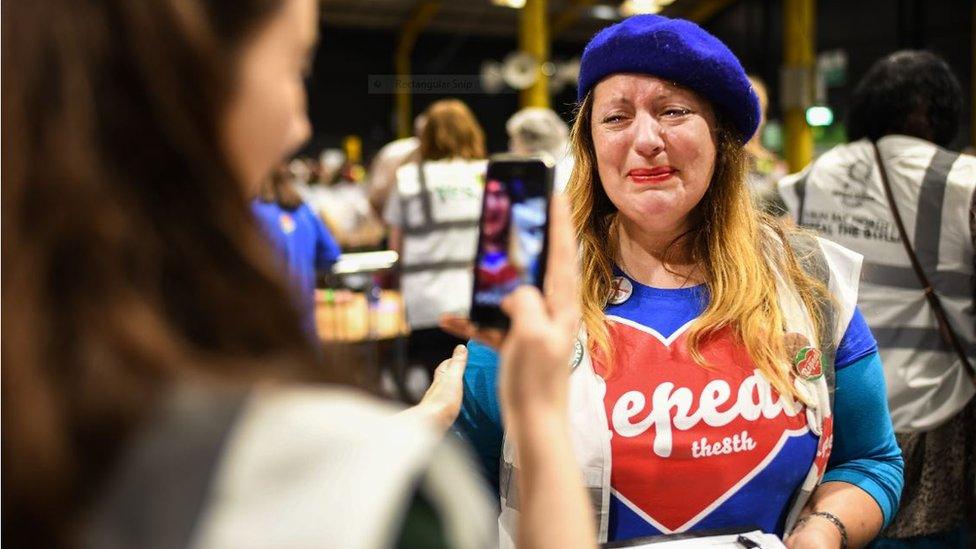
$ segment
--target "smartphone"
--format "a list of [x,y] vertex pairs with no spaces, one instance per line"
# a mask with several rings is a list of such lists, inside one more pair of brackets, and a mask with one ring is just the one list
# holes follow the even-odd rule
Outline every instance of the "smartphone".
[[505,154],[492,156],[488,165],[484,189],[477,250],[474,265],[474,284],[470,317],[478,326],[503,328],[508,326],[509,318],[499,308],[504,297],[522,284],[531,284],[541,289],[544,281],[548,246],[548,217],[554,170],[552,161],[546,157],[530,157]]

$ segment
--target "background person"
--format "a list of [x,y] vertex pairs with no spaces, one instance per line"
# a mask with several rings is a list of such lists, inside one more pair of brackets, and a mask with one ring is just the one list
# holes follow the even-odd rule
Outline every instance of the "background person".
[[512,153],[524,155],[547,153],[555,163],[554,192],[562,192],[565,188],[573,168],[573,160],[568,141],[568,127],[558,114],[550,109],[539,107],[526,107],[515,113],[506,123],[506,131],[509,137],[509,149]]
[[308,206],[316,213],[342,248],[347,251],[377,248],[385,235],[385,228],[370,206],[364,184],[353,180],[351,174],[358,166],[347,161],[345,153],[337,149],[325,149],[319,156],[314,175],[307,183],[295,186],[299,193]]
[[420,366],[430,375],[445,354],[463,341],[439,329],[438,321],[441,314],[466,310],[470,305],[472,285],[472,264],[475,256],[486,165],[483,130],[470,109],[458,99],[436,101],[425,112],[426,122],[420,139],[419,160],[398,168],[396,186],[386,203],[384,218],[390,229],[389,246],[400,253],[400,284],[411,334],[408,345],[408,359],[411,366]]
[[[424,404],[403,414],[349,389],[298,382],[340,376],[341,366],[317,364],[270,250],[248,205],[261,183],[305,138],[304,69],[312,52],[319,21],[316,0],[247,1],[122,0],[4,3],[3,64],[3,351],[3,538],[16,547],[264,547],[288,545],[350,547],[486,547],[494,536],[488,510],[462,459],[436,430],[456,415],[465,351],[460,347],[444,365]],[[523,456],[526,523],[523,546],[592,546],[592,527],[586,519],[586,498],[573,467],[565,424],[566,371],[576,311],[571,230],[564,202],[553,210],[553,239],[563,270],[549,297],[525,288],[505,308],[516,320],[503,350],[506,365],[506,414],[524,427],[517,441]],[[571,518],[564,525],[545,514],[555,507]]]
[[384,145],[375,155],[368,170],[368,189],[369,201],[377,215],[381,215],[388,199],[396,184],[396,171],[403,165],[412,161],[416,161],[420,145],[420,137],[426,122],[426,117],[423,113],[414,118],[413,130],[414,136],[398,139]]
[[855,87],[848,123],[849,143],[835,147],[799,173],[784,179],[779,187],[795,221],[865,255],[858,303],[879,342],[893,424],[905,458],[906,484],[900,511],[884,534],[889,539],[879,545],[896,547],[927,543],[961,547],[973,542],[972,522],[976,484],[976,405],[973,382],[956,352],[940,336],[937,319],[922,292],[887,201],[872,143],[877,144],[910,243],[971,363],[976,362],[976,297],[973,293],[975,230],[976,158],[946,149],[957,134],[963,108],[963,93],[947,62],[929,51],[900,51],[879,59]]
[[328,271],[341,255],[340,247],[321,221],[302,200],[288,179],[287,166],[282,164],[262,185],[258,198],[252,202],[252,209],[260,221],[265,233],[280,256],[293,284],[304,330],[312,342],[318,344],[315,320],[315,291],[318,274]]
[[[859,547],[871,540],[895,512],[902,486],[902,463],[888,416],[881,365],[873,338],[855,304],[859,257],[835,244],[792,233],[754,210],[747,184],[743,145],[754,134],[760,118],[758,102],[737,59],[722,43],[693,23],[650,15],[632,17],[597,34],[583,52],[579,84],[579,111],[571,134],[576,166],[567,191],[580,241],[582,325],[571,366],[570,418],[576,456],[594,503],[600,541],[724,527],[755,527],[784,536],[789,547]],[[487,472],[500,491],[502,543],[513,540],[520,502],[511,482],[519,476],[497,403],[495,357],[487,346],[471,343],[465,379],[465,395],[457,425],[475,445]]]

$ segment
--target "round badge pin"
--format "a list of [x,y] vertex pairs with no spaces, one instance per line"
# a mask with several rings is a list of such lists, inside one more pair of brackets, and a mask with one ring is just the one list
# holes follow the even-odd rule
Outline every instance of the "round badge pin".
[[575,342],[572,356],[570,360],[570,365],[573,370],[578,367],[582,360],[584,352],[584,348],[582,342],[577,338]]
[[800,349],[796,354],[793,361],[793,369],[795,374],[800,378],[808,381],[812,381],[820,378],[823,374],[822,354],[818,348],[808,346]]
[[609,299],[609,304],[614,305],[618,305],[627,301],[633,293],[633,285],[630,280],[622,276],[615,276],[612,281]]

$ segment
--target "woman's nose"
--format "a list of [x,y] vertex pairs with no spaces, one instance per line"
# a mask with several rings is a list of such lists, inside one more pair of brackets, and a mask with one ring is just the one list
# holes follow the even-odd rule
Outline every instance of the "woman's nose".
[[643,112],[637,114],[635,127],[636,133],[634,138],[633,147],[636,152],[642,156],[649,158],[655,156],[665,149],[665,144],[662,133],[663,128],[659,121],[649,113]]

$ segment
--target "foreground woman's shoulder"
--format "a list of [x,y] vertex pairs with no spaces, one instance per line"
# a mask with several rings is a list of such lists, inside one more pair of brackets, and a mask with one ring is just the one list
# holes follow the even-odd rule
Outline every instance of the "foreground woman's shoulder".
[[[399,408],[354,390],[332,387],[276,387],[259,388],[242,394],[194,391],[175,397],[123,461],[94,519],[91,539],[101,546],[144,546],[250,547],[279,546],[390,547],[418,495],[438,509],[459,505],[473,509],[470,527],[491,538],[490,505],[469,472],[469,462],[439,434],[414,418],[398,414]],[[428,486],[432,484],[455,488],[457,502]]]
[[[401,408],[362,393],[336,387],[298,387],[256,391],[243,411],[219,468],[213,511],[206,527],[200,532],[202,545],[236,547],[246,539],[262,539],[269,547],[292,539],[327,540],[330,547],[381,547],[390,545],[401,530],[403,517],[418,497],[435,510],[446,531],[468,530],[478,542],[492,539],[494,531],[487,494],[470,472],[474,470],[466,455],[440,433],[414,417],[398,413]],[[281,530],[281,519],[290,525]],[[255,523],[264,513],[270,516]]]

